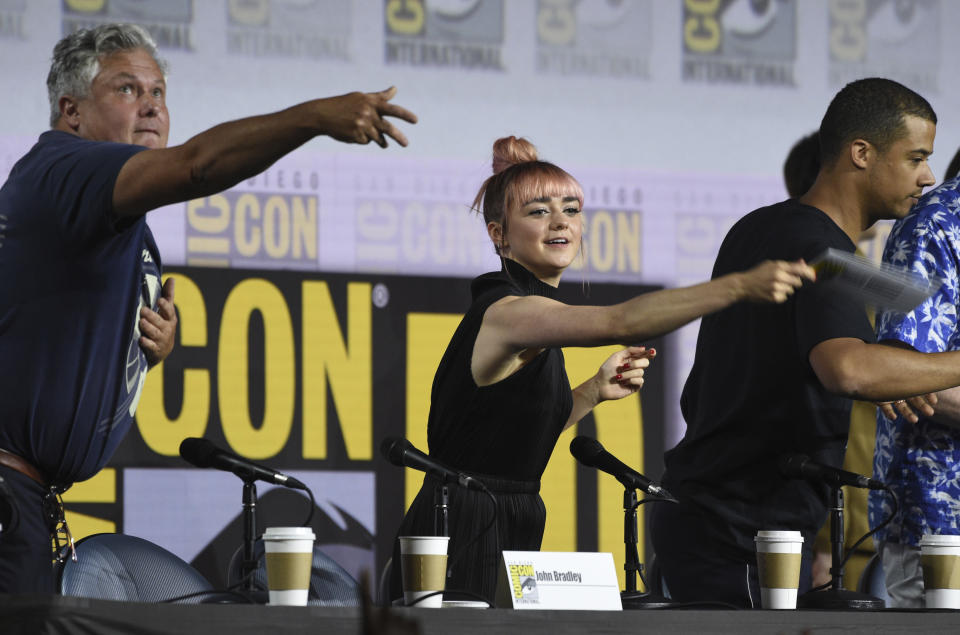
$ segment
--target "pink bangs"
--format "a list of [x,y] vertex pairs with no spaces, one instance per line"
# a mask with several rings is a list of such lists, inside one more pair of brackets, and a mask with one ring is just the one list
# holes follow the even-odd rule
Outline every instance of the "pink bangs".
[[583,190],[577,180],[565,171],[553,164],[539,161],[514,165],[510,170],[516,172],[507,187],[505,199],[505,209],[532,200],[545,197],[575,197],[583,208]]

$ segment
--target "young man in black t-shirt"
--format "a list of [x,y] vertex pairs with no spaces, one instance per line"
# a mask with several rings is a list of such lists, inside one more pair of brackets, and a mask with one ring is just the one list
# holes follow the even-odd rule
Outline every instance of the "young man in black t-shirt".
[[[656,505],[650,525],[657,559],[670,594],[680,601],[722,601],[745,607],[759,607],[759,589],[753,538],[759,529],[801,530],[805,540],[800,592],[810,587],[810,556],[814,536],[825,517],[828,490],[821,485],[782,476],[777,461],[786,454],[805,454],[818,463],[841,467],[847,438],[852,398],[879,402],[913,416],[910,406],[929,413],[936,397],[923,395],[960,384],[960,352],[931,355],[876,344],[864,308],[825,281],[808,285],[782,306],[738,305],[702,319],[694,364],[680,402],[688,430],[678,446],[666,454],[664,485],[680,499],[680,506]],[[857,236],[877,220],[904,217],[934,178],[926,162],[933,149],[936,115],[925,99],[894,81],[873,78],[850,83],[834,97],[820,126],[821,169],[814,185],[804,196],[749,213],[730,230],[719,251],[713,276],[745,268],[763,259],[812,259],[830,247],[853,253]]]

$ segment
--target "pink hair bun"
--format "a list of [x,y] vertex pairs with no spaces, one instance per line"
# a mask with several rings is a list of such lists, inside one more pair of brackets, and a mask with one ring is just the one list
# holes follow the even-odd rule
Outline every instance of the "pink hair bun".
[[518,138],[512,135],[497,140],[493,146],[493,160],[492,165],[493,173],[497,174],[514,165],[538,160],[536,147],[529,141],[524,138]]

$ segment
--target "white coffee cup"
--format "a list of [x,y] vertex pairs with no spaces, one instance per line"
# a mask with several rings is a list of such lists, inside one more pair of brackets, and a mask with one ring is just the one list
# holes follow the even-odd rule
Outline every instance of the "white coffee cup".
[[960,608],[960,535],[936,535],[926,534],[921,537],[920,545],[921,551],[921,566],[923,574],[925,604],[926,608],[943,608],[956,609]]
[[[447,553],[449,537],[439,536],[400,536],[401,568],[405,604],[410,605],[418,599],[428,594],[444,590],[445,586],[447,565]],[[442,592],[416,603],[415,607],[442,608]]]
[[804,540],[800,531],[768,530],[760,530],[755,538],[761,594],[761,607],[767,609],[795,609],[796,605],[801,563],[801,553]]
[[270,605],[303,606],[307,604],[312,565],[315,535],[310,527],[268,527],[262,537],[264,541]]

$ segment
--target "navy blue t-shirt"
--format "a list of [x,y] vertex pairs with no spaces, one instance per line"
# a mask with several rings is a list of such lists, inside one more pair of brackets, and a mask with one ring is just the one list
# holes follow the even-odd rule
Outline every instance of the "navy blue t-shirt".
[[139,345],[139,311],[144,305],[155,309],[160,287],[160,263],[157,247],[143,217],[119,227],[112,217],[112,197],[117,174],[128,159],[145,148],[133,145],[89,141],[59,130],[42,133],[36,145],[15,165],[0,192],[0,447],[29,460],[54,483],[65,484],[92,477],[108,460],[131,425],[148,365]]

